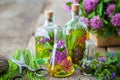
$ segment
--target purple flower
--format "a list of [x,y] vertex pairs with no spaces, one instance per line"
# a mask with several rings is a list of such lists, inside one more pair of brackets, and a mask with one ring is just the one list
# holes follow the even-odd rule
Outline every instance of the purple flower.
[[104,80],[107,80],[107,76],[104,76]]
[[100,67],[100,64],[97,64],[98,67]]
[[116,73],[114,71],[111,75],[111,79],[114,79],[116,77]]
[[114,57],[115,55],[115,53],[111,53],[111,56]]
[[64,45],[64,41],[63,40],[59,40],[57,44],[57,48],[62,48]]
[[120,13],[115,14],[112,18],[111,21],[114,26],[120,26]]
[[64,10],[69,11],[71,11],[71,6],[66,5],[66,2],[64,5]]
[[120,63],[115,66],[120,67]]
[[106,10],[107,15],[110,17],[115,11],[115,4],[109,4]]
[[66,49],[62,52],[61,52],[57,50],[55,54],[55,62],[57,65],[57,63],[62,61],[63,60],[67,58],[67,50]]
[[87,13],[88,13],[96,9],[97,4],[99,0],[84,0],[84,7]]
[[45,38],[41,38],[39,41],[40,43],[44,43],[45,42]]
[[49,39],[47,38],[41,38],[39,41],[39,43],[44,43],[49,41]]
[[103,57],[99,58],[100,63],[101,62],[104,62],[106,60],[104,59],[106,58]]
[[82,17],[79,19],[86,24],[88,27],[90,24],[88,18]]
[[94,29],[101,29],[99,28],[103,27],[103,23],[99,16],[95,16],[90,20],[90,24],[93,30]]

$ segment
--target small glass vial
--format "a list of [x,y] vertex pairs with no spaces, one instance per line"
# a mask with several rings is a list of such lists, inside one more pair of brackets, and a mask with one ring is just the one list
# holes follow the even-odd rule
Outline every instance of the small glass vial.
[[82,63],[83,75],[91,75],[89,76],[93,75],[90,73],[94,72],[92,68],[91,70],[91,63],[94,58],[95,60],[95,51],[96,53],[95,48],[95,41],[93,40],[86,40],[86,47],[83,60],[82,59]]
[[54,29],[58,27],[57,26],[54,22],[53,13],[52,11],[46,11],[45,14],[45,24],[39,27],[37,31],[36,30],[35,38],[36,48],[36,52],[37,62],[42,65],[48,65],[50,60],[50,56],[52,53],[52,49],[54,42]]
[[72,59],[74,64],[78,64],[76,65],[80,66],[80,62],[84,55],[85,47],[85,39],[86,41],[88,37],[88,33],[86,24],[85,24],[81,21],[80,20],[80,13],[81,13],[79,9],[79,4],[73,4],[72,7],[72,19],[68,22],[67,22],[65,26],[66,30],[66,40],[68,48],[69,54],[70,55]]
[[70,76],[72,73],[73,75],[74,69],[71,58],[68,54],[68,50],[66,45],[65,36],[65,30],[63,29],[56,29],[55,32],[55,37],[53,51],[51,56],[50,63],[48,66],[49,71],[51,76],[56,77],[63,77]]

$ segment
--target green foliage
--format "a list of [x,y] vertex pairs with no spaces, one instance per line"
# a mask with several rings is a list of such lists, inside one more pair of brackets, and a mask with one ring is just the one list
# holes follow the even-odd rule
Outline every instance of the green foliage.
[[95,11],[92,12],[86,17],[90,18],[94,17],[95,13]]
[[[43,64],[47,65],[49,61],[49,58],[52,52],[54,41],[54,31],[49,31],[48,34],[50,38],[51,39],[46,40],[48,39],[42,36],[38,36],[35,38],[36,46],[36,51],[37,61],[39,64]],[[41,38],[46,39],[44,41],[40,43],[40,41],[39,43],[40,39],[43,39]]]
[[[28,50],[22,50],[18,49],[14,54],[13,57],[19,60],[20,58],[21,51],[23,54],[25,59],[25,63],[32,68],[35,69],[40,67],[36,61],[35,55]],[[9,70],[4,74],[0,76],[0,80],[12,80],[13,77],[19,74],[19,69],[18,65],[17,65],[11,61],[9,59]],[[46,80],[46,78],[44,77],[38,77],[33,73],[35,72],[31,72],[26,70],[22,72],[24,73],[23,74],[27,80]]]
[[103,2],[107,3],[111,1],[109,0],[103,0]]
[[101,0],[100,3],[98,3],[96,12],[98,16],[99,14],[100,18],[103,14],[102,15],[103,11],[103,2]]
[[[74,20],[69,22],[68,23],[65,27],[67,27],[65,28],[69,30],[69,35],[66,35],[66,41],[69,53],[71,57],[73,56],[73,52],[72,52],[74,49],[75,47],[76,49],[77,43],[75,43],[77,39],[83,36],[83,34],[84,36],[86,32],[83,28],[82,30],[82,25],[80,25],[78,24],[78,20]],[[74,27],[73,28],[73,26],[74,26]],[[76,27],[76,28],[75,29],[75,27]]]
[[[112,25],[111,21],[112,15],[113,17],[116,13],[120,13],[120,0],[114,0],[116,1],[108,0],[99,0],[95,9],[96,10],[90,11],[92,12],[87,13],[84,7],[84,0],[80,0],[79,2],[81,10],[82,10],[82,12],[81,16],[84,16],[88,18],[89,20],[95,16],[99,16],[103,22],[104,25],[103,26],[101,29],[92,30],[93,31],[98,35],[96,36],[101,36],[105,39],[111,36],[112,35],[113,35],[117,38],[120,39],[120,36],[118,34],[118,25],[117,28]],[[110,4],[115,4],[115,12],[113,12],[111,16],[108,17],[107,13],[106,12],[107,6]],[[71,6],[73,4],[72,1],[70,1],[66,3],[66,5]],[[92,28],[88,30],[92,31],[90,30],[93,28],[89,27],[90,28]]]
[[115,9],[116,13],[120,12],[120,0],[116,0],[116,8]]
[[66,5],[71,6],[72,4],[72,2],[67,2]]
[[[107,78],[107,80],[112,80],[111,78],[112,73],[115,72],[116,74],[116,76],[113,80],[119,80],[120,79],[119,75],[120,77],[120,73],[119,69],[120,71],[120,66],[116,66],[119,64],[120,64],[120,52],[113,53],[107,52],[103,53],[105,54],[97,52],[96,55],[96,59],[93,59],[92,61],[91,68],[94,69],[95,69],[94,77],[95,75],[98,79],[99,80],[104,80],[104,76],[108,77]],[[100,58],[103,57],[105,58],[105,61],[104,62],[100,62],[99,59]],[[99,67],[98,65],[99,63]]]

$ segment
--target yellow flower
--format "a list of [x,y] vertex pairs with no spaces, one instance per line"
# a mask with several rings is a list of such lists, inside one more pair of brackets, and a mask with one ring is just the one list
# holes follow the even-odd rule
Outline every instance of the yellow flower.
[[40,47],[38,46],[36,47],[38,52],[39,50],[40,52],[44,51],[44,47]]
[[54,69],[52,71],[52,67],[49,63],[48,68],[51,76],[55,76],[53,75],[56,74],[58,71],[60,67],[58,65],[54,65]]
[[71,62],[71,57],[69,56],[68,55],[67,60],[70,60]]

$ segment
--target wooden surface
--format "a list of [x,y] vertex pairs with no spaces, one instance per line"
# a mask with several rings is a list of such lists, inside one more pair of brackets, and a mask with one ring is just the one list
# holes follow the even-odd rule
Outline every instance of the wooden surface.
[[0,0],[0,55],[4,56],[5,57],[6,57],[13,54],[16,50],[16,49],[20,48],[22,49],[26,48],[27,45],[31,36],[34,31],[36,23],[37,22],[39,13],[43,11],[42,10],[45,5],[44,5],[46,0]]
[[90,39],[92,39],[96,41],[96,45],[100,47],[109,46],[120,46],[120,42],[117,38],[116,39],[114,35],[113,37],[113,35],[109,37],[106,39],[105,39],[101,36],[97,37],[97,36],[98,35],[94,34],[89,33],[90,37],[89,35]]

